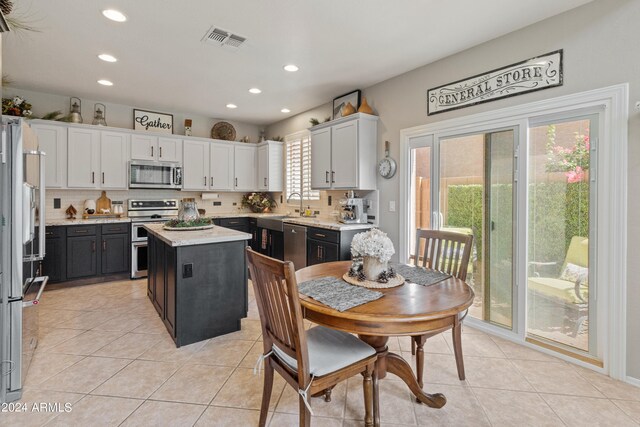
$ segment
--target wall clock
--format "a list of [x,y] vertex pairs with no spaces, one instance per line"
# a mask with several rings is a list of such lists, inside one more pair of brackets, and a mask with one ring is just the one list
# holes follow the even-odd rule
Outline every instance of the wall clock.
[[386,179],[392,178],[396,174],[397,165],[395,160],[389,156],[389,145],[390,145],[389,141],[385,141],[385,156],[378,164],[378,171],[381,176]]

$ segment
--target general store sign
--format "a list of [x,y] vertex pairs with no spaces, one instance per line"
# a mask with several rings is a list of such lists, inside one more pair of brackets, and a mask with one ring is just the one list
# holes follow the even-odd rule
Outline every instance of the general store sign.
[[563,81],[562,65],[563,51],[559,50],[478,75],[428,90],[428,115],[440,113],[486,102],[562,85]]

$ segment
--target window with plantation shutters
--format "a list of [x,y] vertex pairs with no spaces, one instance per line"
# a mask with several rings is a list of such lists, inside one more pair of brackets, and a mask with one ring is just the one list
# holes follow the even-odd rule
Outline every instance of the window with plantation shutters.
[[297,200],[301,198],[296,193],[301,194],[304,200],[319,200],[320,196],[319,191],[311,189],[311,147],[310,136],[308,132],[303,132],[290,135],[285,138],[286,146],[286,199]]

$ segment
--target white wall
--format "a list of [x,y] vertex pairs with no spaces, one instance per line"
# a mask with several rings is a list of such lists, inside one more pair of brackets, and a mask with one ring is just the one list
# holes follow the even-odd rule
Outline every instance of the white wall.
[[[94,103],[101,102],[106,106],[106,120],[108,125],[128,129],[133,129],[133,112],[134,108],[173,114],[174,124],[174,135],[184,135],[184,119],[192,119],[192,128],[193,136],[202,137],[210,137],[210,131],[213,125],[221,120],[228,121],[236,128],[236,141],[247,135],[252,143],[259,140],[260,127],[256,125],[222,119],[216,119],[199,115],[158,109],[151,105],[142,104],[133,106],[86,99],[82,99],[82,109],[81,113],[85,124],[91,124],[93,120]],[[3,97],[10,97],[19,95],[32,104],[34,116],[41,117],[48,113],[59,110],[65,114],[69,113],[69,103],[71,94],[66,96],[35,91],[23,88],[3,87]]]
[[[388,80],[363,90],[363,94],[380,117],[378,128],[378,158],[383,157],[384,140],[392,141],[391,155],[398,160],[400,129],[476,113],[626,82],[630,84],[629,152],[628,237],[628,307],[627,374],[640,380],[640,311],[636,308],[640,301],[640,264],[636,258],[640,251],[640,224],[637,213],[640,209],[640,195],[637,191],[640,185],[640,114],[633,109],[633,104],[640,99],[640,57],[637,45],[640,38],[640,0],[599,0],[581,7]],[[428,89],[552,51],[564,48],[564,86],[536,92],[428,117],[426,111],[426,95]],[[380,192],[380,226],[398,245],[399,227],[399,215],[387,211],[388,202],[399,199],[399,177],[407,172],[400,170],[392,180],[377,178]],[[312,116],[322,120],[330,112],[330,103],[267,127],[267,135],[285,135],[309,127],[308,121]]]

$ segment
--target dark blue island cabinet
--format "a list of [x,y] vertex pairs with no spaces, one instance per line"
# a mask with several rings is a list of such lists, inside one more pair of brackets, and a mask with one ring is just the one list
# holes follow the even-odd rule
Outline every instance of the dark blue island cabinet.
[[245,250],[251,237],[249,233],[218,227],[210,230],[188,231],[164,231],[161,225],[147,225],[149,232],[148,247],[149,253],[148,296],[173,339],[178,347],[240,330],[242,318],[246,317],[248,308],[247,279],[247,270]]

